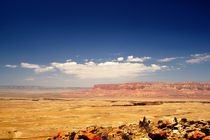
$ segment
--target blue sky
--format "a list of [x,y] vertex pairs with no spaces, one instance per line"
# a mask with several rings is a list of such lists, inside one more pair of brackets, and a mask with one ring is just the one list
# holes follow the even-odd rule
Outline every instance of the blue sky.
[[157,1],[153,0],[149,1],[108,1],[84,1],[80,0],[74,1],[56,1],[52,0],[48,1],[39,0],[23,1],[8,0],[10,1],[0,1],[0,85],[33,85],[56,86],[91,86],[95,84],[102,83],[137,82],[138,81],[168,81],[172,82],[183,81],[209,81],[210,77],[210,8],[210,2],[207,0],[193,1],[195,0]]

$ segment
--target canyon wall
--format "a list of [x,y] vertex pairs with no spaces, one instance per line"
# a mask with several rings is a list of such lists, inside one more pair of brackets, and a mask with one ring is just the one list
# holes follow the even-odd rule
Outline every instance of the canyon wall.
[[159,82],[137,82],[135,83],[112,84],[102,84],[96,85],[86,93],[89,95],[96,96],[117,97],[134,97],[153,98],[174,98],[172,99],[181,98],[204,99],[210,99],[210,82],[200,82],[202,83],[196,82],[185,82],[179,83]]
[[206,82],[206,83],[186,82],[182,83],[175,83],[153,82],[141,82],[137,83],[133,83],[115,84],[102,84],[96,85],[92,88],[95,89],[112,90],[120,90],[124,89],[129,90],[140,90],[149,89],[151,90],[160,89],[167,90],[165,89],[180,90],[210,90],[210,83]]

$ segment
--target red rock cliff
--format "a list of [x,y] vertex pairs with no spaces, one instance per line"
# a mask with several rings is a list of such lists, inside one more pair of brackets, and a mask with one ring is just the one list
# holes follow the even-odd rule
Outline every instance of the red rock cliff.
[[137,83],[133,83],[115,84],[103,84],[95,85],[93,89],[111,90],[120,90],[124,89],[129,90],[139,90],[148,89],[152,90],[153,89],[164,90],[169,89],[167,90],[171,89],[180,90],[210,90],[210,83],[208,82],[202,83],[192,82],[174,83],[152,82],[141,82]]

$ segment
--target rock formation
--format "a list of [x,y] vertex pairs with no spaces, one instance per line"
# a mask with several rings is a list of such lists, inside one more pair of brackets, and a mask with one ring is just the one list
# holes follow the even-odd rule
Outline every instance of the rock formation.
[[184,98],[205,99],[210,99],[210,83],[208,82],[200,82],[202,83],[194,82],[173,83],[163,82],[137,82],[139,83],[134,83],[114,84],[102,84],[96,85],[86,93],[89,95],[98,96],[106,96],[113,97],[117,96],[118,97],[130,97],[128,96],[135,97],[143,97],[148,98],[146,97],[153,98]]
[[59,131],[57,135],[51,138],[49,136],[48,140],[62,140],[60,139],[77,140],[81,139],[84,140],[209,140],[210,136],[210,122],[201,120],[202,121],[197,121],[189,120],[189,121],[185,118],[179,120],[176,118],[171,118],[171,120],[159,120],[157,123],[151,122],[144,117],[142,121],[140,119],[139,124],[139,125],[136,124],[122,125],[118,127],[111,127],[93,126],[87,127],[86,130],[80,130],[76,132],[72,131],[73,132],[68,132],[68,131],[63,133]]

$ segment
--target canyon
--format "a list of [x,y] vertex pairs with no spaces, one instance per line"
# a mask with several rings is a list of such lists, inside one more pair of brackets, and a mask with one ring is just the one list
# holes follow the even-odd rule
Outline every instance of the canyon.
[[98,96],[120,97],[132,97],[153,98],[176,98],[174,99],[181,98],[204,99],[210,99],[210,83],[208,82],[199,82],[201,83],[195,82],[187,82],[179,83],[159,82],[135,82],[137,83],[133,83],[113,84],[102,84],[96,85],[91,89],[86,91],[87,95]]

